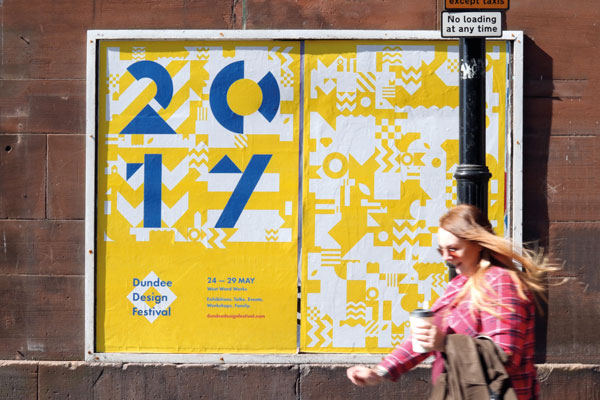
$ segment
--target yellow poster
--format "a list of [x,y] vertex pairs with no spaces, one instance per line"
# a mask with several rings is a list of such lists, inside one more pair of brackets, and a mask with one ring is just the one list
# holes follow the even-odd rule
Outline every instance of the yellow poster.
[[[304,67],[302,278],[302,303],[300,350],[308,352],[387,352],[407,338],[409,312],[418,307],[428,307],[443,293],[448,277],[447,270],[436,251],[438,218],[457,201],[453,175],[458,163],[458,66],[458,43],[445,41],[306,41]],[[505,42],[487,42],[486,95],[487,165],[492,175],[489,185],[489,215],[497,234],[504,235],[505,148],[507,101],[507,50]]]
[[[404,340],[408,332],[408,313],[416,307],[429,307],[445,290],[448,274],[436,250],[438,216],[457,203],[454,173],[458,164],[458,42],[447,41],[271,40],[267,41],[183,40],[101,40],[97,54],[96,260],[95,351],[102,353],[266,353],[329,352],[385,353]],[[498,235],[504,235],[508,71],[508,42],[488,41],[486,77],[486,163],[492,175],[488,192],[490,219]],[[300,287],[300,323],[298,336],[298,287]]]
[[291,41],[239,42],[165,41],[101,41],[98,56],[96,263],[96,351],[158,353],[295,352],[297,348],[297,289],[300,99],[300,43]]

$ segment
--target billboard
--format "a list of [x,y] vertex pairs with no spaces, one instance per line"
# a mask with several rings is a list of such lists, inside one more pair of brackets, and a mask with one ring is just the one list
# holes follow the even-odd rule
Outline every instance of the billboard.
[[292,352],[296,350],[297,256],[299,132],[300,114],[299,43],[215,43],[195,41],[103,41],[99,49],[97,190],[97,347],[99,352]]
[[[107,38],[98,33],[88,74],[94,104],[88,104],[88,127],[92,132],[88,147],[87,242],[91,249],[86,270],[88,276],[87,343],[88,354],[359,353],[386,353],[406,337],[409,311],[432,304],[442,293],[449,276],[436,251],[437,218],[457,201],[453,174],[458,162],[458,42],[436,39],[379,39],[325,40],[319,37],[241,38],[197,39],[153,31],[154,35]],[[489,214],[498,235],[507,233],[510,197],[505,174],[510,167],[510,42],[501,40],[487,43],[486,161],[492,175],[489,186]]]

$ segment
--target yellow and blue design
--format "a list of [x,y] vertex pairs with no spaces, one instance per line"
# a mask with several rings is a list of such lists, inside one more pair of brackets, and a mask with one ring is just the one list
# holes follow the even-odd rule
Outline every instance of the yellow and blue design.
[[272,73],[268,72],[258,82],[244,78],[244,61],[237,61],[223,68],[216,76],[211,86],[210,93],[210,105],[214,116],[221,125],[233,132],[240,134],[244,133],[244,116],[259,112],[269,123],[273,120],[279,107],[280,95],[277,82]]
[[268,42],[102,41],[99,55],[98,154],[97,271],[97,349],[106,352],[156,352],[179,353],[227,352],[292,352],[296,350],[297,286],[298,184],[300,101],[300,55],[298,43]]
[[[436,251],[437,218],[457,201],[453,174],[458,163],[458,45],[452,42],[407,41],[403,42],[307,41],[305,45],[303,202],[301,350],[309,352],[387,352],[408,336],[407,322],[410,310],[430,305],[442,294],[448,278],[447,272]],[[487,74],[487,163],[492,173],[489,192],[490,217],[498,234],[504,234],[504,184],[507,49],[505,43],[488,41]]]
[[[458,43],[446,41],[185,41],[101,41],[99,53],[97,191],[97,272],[96,345],[99,352],[226,353],[292,353],[297,351],[298,237],[302,244],[300,350],[310,352],[386,352],[408,336],[408,311],[432,304],[443,292],[448,276],[436,252],[437,217],[457,202],[453,174],[458,163]],[[504,233],[505,149],[508,56],[505,42],[489,42],[487,61],[487,163],[493,176],[489,188],[490,215],[498,234]]]

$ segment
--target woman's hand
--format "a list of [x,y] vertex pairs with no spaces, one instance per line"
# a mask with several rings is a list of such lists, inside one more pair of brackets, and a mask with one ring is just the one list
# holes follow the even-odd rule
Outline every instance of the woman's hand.
[[355,366],[347,369],[347,376],[355,385],[360,386],[373,386],[378,384],[385,380],[380,376],[372,369],[368,367],[364,366]]
[[443,352],[445,345],[445,336],[447,335],[434,324],[424,321],[418,321],[415,326],[411,326],[411,331],[413,339],[417,341],[426,351],[438,351]]

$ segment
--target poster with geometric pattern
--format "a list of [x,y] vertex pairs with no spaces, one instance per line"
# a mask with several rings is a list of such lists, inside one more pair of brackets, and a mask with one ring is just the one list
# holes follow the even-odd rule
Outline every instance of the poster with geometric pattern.
[[[417,308],[428,308],[443,293],[449,275],[438,253],[436,236],[439,217],[457,202],[454,175],[458,162],[458,66],[458,43],[445,41],[307,41],[305,45],[304,68],[302,280],[301,352],[352,352],[385,353],[407,338],[409,312]],[[492,177],[489,183],[489,215],[497,234],[504,235],[505,148],[507,101],[507,53],[506,42],[488,42],[486,78],[486,161]]]
[[295,352],[297,348],[297,316],[300,95],[300,42],[274,41],[126,41],[101,41],[98,56],[97,140],[96,281],[96,350],[102,352],[183,353],[259,353]]
[[[408,337],[408,314],[413,308],[430,306],[443,292],[449,276],[436,250],[438,217],[457,202],[454,175],[458,162],[458,43],[453,41],[267,40],[181,40],[101,40],[97,54],[95,351],[106,353],[261,353],[332,352],[385,353]],[[507,42],[488,40],[486,84],[486,163],[492,175],[489,185],[489,215],[497,234],[504,235],[507,109]]]

